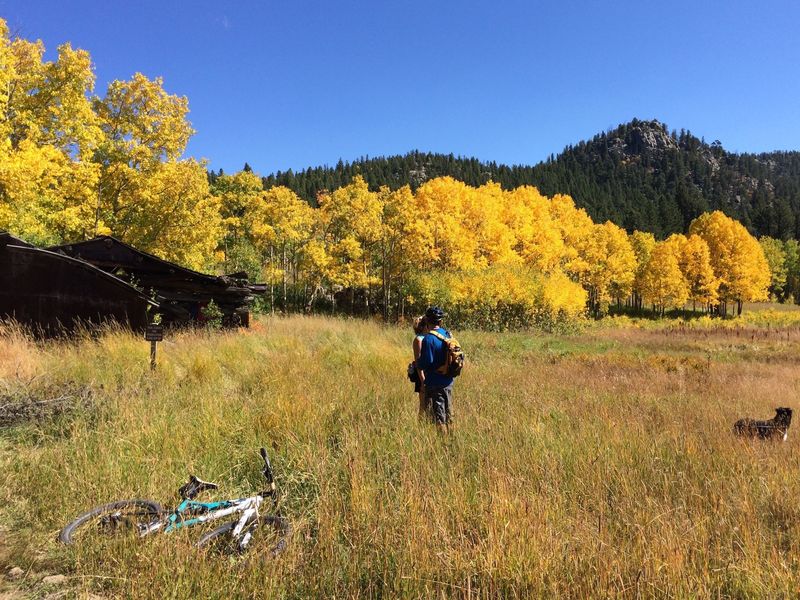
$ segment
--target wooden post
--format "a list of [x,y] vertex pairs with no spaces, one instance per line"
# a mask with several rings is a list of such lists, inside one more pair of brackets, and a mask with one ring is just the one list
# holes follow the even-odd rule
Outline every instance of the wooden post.
[[156,354],[157,342],[158,342],[163,340],[163,325],[152,324],[151,325],[147,325],[145,333],[145,340],[150,342],[150,367],[151,371],[155,371],[156,367]]

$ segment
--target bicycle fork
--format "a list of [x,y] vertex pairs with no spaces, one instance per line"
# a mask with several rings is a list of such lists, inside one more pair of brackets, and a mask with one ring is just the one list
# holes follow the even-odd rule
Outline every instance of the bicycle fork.
[[253,530],[258,522],[259,516],[258,510],[263,500],[260,496],[255,496],[251,501],[251,506],[244,510],[238,522],[231,535],[233,539],[238,540],[239,549],[243,550],[246,549],[252,538]]

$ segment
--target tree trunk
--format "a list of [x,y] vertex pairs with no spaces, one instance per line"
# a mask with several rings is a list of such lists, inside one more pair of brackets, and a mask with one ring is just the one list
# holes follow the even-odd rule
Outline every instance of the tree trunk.
[[287,269],[286,258],[286,244],[284,243],[282,247],[282,284],[283,292],[282,309],[284,313],[287,312],[287,280],[286,273]]
[[370,316],[370,302],[371,286],[369,278],[369,269],[367,259],[365,253],[364,266],[364,272],[367,283],[365,289],[365,316],[368,317]]
[[274,268],[274,249],[272,245],[270,245],[270,271],[269,275],[270,281],[270,304],[271,314],[275,315],[274,314],[274,280],[273,276]]
[[[401,292],[400,297],[399,314],[400,320],[403,320],[405,315],[405,297]],[[404,277],[401,276],[400,287],[402,289],[404,282]]]
[[386,263],[386,254],[385,247],[382,256],[382,286],[383,308],[383,317],[385,324],[389,319],[389,306],[388,271]]
[[[317,293],[320,289],[320,286],[315,286],[315,287],[311,294],[305,307],[305,312],[310,314],[313,310],[313,305],[315,301]],[[304,296],[306,295],[307,289],[307,285],[304,292]]]

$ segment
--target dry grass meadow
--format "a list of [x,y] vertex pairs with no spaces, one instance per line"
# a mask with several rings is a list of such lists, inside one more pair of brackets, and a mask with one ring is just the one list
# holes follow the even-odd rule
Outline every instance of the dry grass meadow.
[[[60,390],[80,403],[38,413],[0,428],[0,594],[40,597],[52,592],[79,598],[542,597],[575,598],[692,597],[772,598],[800,596],[800,423],[794,423],[786,443],[753,443],[732,438],[732,423],[741,416],[771,417],[778,405],[798,409],[800,330],[792,327],[594,327],[572,335],[458,333],[470,360],[455,390],[455,436],[445,439],[416,417],[415,399],[404,373],[410,351],[410,331],[359,321],[296,317],[263,319],[251,331],[226,334],[184,333],[161,345],[157,373],[148,372],[148,344],[120,331],[70,344],[36,344],[8,329],[0,337],[0,405],[49,399]],[[88,547],[60,547],[55,540],[58,529],[83,509],[117,498],[148,497],[169,504],[189,471],[222,484],[217,497],[235,497],[261,489],[257,448],[270,446],[281,492],[281,509],[296,527],[286,554],[276,560],[264,559],[263,544],[237,560],[205,554],[191,547],[200,531]],[[68,580],[57,589],[41,582],[43,575],[64,573]],[[6,572],[16,565],[25,574],[11,583]]]

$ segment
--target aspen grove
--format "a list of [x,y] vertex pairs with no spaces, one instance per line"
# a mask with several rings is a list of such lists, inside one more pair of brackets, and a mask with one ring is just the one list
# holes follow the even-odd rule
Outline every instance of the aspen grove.
[[0,19],[0,228],[41,246],[88,239],[100,234],[111,234],[139,248],[191,268],[220,272],[245,271],[270,285],[264,308],[286,312],[320,310],[396,318],[434,302],[446,305],[457,323],[495,329],[571,323],[588,315],[599,316],[612,304],[664,312],[690,304],[697,309],[718,313],[741,312],[742,303],[780,297],[786,284],[788,260],[798,260],[797,244],[768,238],[757,241],[741,224],[718,211],[698,216],[687,233],[658,241],[649,233],[626,231],[612,222],[597,223],[567,195],[544,196],[531,185],[508,190],[493,182],[475,188],[447,176],[429,180],[416,189],[371,189],[360,175],[341,188],[320,193],[314,207],[286,187],[263,188],[262,178],[249,169],[208,179],[205,163],[183,156],[193,131],[188,120],[188,99],[166,93],[162,81],[137,73],[129,81],[113,81],[101,96],[96,94],[90,54],[62,44],[54,61],[45,61],[43,43],[10,37],[6,23]]

